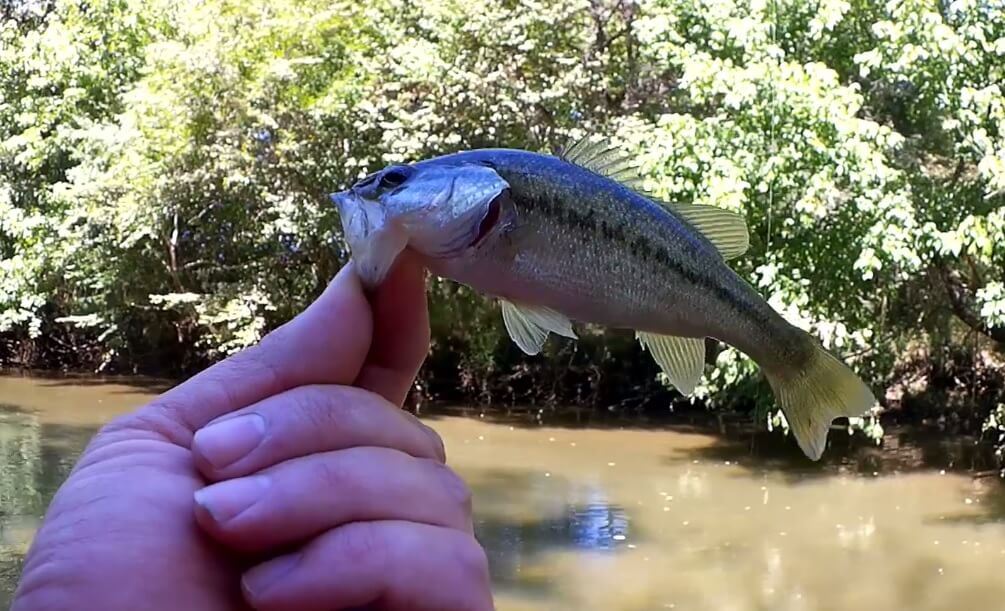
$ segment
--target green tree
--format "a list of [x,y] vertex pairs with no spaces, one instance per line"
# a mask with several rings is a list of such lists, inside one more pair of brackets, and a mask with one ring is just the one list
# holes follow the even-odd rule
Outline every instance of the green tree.
[[[1000,354],[1005,318],[1005,7],[1001,0],[879,2],[874,0],[509,0],[481,4],[451,0],[382,0],[366,3],[296,0],[74,1],[4,3],[0,40],[0,352],[6,360],[52,365],[185,370],[240,348],[291,316],[317,294],[347,256],[328,194],[385,165],[475,147],[503,145],[547,152],[588,131],[614,135],[637,155],[654,197],[707,203],[744,212],[751,225],[753,248],[736,265],[791,321],[811,330],[882,389],[894,385],[913,359],[949,372],[978,336]],[[629,395],[650,395],[656,370],[628,335],[589,329],[578,344],[549,342],[547,359],[525,359],[507,341],[493,305],[463,288],[432,280],[434,347],[423,381],[427,387],[482,400],[568,400],[612,404]],[[770,407],[770,395],[750,362],[729,349],[718,354],[700,394],[706,404],[720,408]],[[989,411],[1003,391],[997,387],[979,407]]]

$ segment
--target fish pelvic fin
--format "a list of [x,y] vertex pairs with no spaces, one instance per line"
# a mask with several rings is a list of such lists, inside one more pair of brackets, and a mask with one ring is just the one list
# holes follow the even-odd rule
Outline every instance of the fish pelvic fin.
[[798,445],[809,458],[815,461],[820,459],[826,446],[827,437],[832,421],[839,417],[861,417],[877,403],[871,390],[852,370],[817,344],[808,361],[799,365],[794,371],[772,372],[764,371]]
[[529,355],[535,355],[540,352],[550,332],[574,339],[578,338],[572,328],[569,318],[558,312],[542,306],[518,305],[506,300],[500,299],[500,304],[505,325],[509,335],[522,351]]
[[715,206],[671,203],[659,199],[645,189],[638,165],[632,157],[609,139],[587,135],[568,146],[559,156],[564,160],[616,181],[675,213],[685,220],[712,243],[724,259],[731,259],[742,255],[748,250],[750,242],[746,220],[741,214]]
[[636,336],[643,347],[649,350],[655,360],[674,387],[685,396],[692,394],[704,370],[705,346],[705,338],[696,338],[661,335],[644,332],[637,332]]

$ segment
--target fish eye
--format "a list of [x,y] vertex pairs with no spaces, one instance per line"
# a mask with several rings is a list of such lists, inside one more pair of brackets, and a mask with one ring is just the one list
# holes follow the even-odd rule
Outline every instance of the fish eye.
[[409,175],[403,168],[393,168],[385,172],[380,178],[379,187],[383,189],[388,189],[397,187],[406,181]]
[[363,188],[371,184],[375,181],[377,177],[377,173],[373,173],[359,180],[353,187],[357,189]]

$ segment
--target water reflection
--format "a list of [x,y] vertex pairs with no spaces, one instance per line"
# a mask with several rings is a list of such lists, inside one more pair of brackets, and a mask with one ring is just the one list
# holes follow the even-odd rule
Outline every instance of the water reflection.
[[585,554],[608,554],[635,547],[639,533],[633,529],[629,511],[608,499],[603,489],[595,485],[581,484],[547,473],[508,471],[487,471],[474,477],[472,489],[476,504],[476,535],[487,551],[494,583],[502,587],[538,592],[549,589],[549,580],[529,570],[544,555],[558,551],[575,552],[585,558]]
[[109,381],[66,379],[31,379],[0,376],[0,477],[0,608],[8,608],[19,576],[24,555],[52,497],[69,474],[80,454],[99,427],[113,417],[149,399],[148,395],[131,384],[117,384]]
[[[487,505],[490,500],[504,494],[514,498],[539,497],[547,493],[556,503],[551,509],[556,515],[544,516],[531,522],[515,524],[497,524],[490,521],[479,521],[480,533],[492,541],[533,541],[535,545],[569,547],[590,551],[610,551],[625,544],[630,534],[630,519],[626,510],[608,499],[601,488],[587,485],[577,487],[564,478],[531,473],[499,473],[481,475],[473,485],[473,492],[480,506]],[[486,507],[485,516],[499,512]]]
[[23,412],[13,406],[0,404],[0,510],[6,516],[37,516],[43,513],[52,496],[67,476],[81,453],[97,429],[96,425],[71,425],[41,422],[37,415]]
[[562,516],[546,519],[536,522],[512,524],[479,521],[477,531],[478,538],[487,543],[498,556],[519,555],[526,556],[534,553],[538,549],[554,547],[570,547],[588,551],[611,551],[618,547],[626,545],[629,529],[629,519],[621,507],[598,503],[584,506],[570,506]]
[[911,436],[900,433],[887,452],[849,439],[822,463],[807,462],[781,440],[722,437],[683,428],[652,431],[539,427],[535,429],[443,417],[430,423],[447,439],[449,460],[473,486],[478,534],[488,549],[500,610],[674,609],[757,611],[772,609],[807,611],[857,609],[864,606],[921,611],[1000,605],[1005,589],[996,576],[997,561],[1005,555],[1005,516],[1000,483],[994,478],[978,480],[957,473],[968,454],[967,443],[943,444],[935,451],[913,445]]
[[0,404],[0,606],[8,606],[25,551],[37,525],[54,493],[68,475],[79,454],[95,431],[95,427],[73,426],[41,422],[37,415],[25,412],[16,406]]

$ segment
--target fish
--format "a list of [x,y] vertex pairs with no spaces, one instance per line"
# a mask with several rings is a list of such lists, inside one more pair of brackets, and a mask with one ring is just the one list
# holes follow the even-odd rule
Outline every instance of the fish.
[[407,251],[435,275],[466,285],[499,303],[507,335],[528,355],[539,354],[550,334],[577,339],[573,323],[632,331],[681,395],[692,395],[704,372],[706,337],[723,342],[749,356],[764,374],[799,447],[812,461],[820,460],[834,419],[862,417],[877,403],[870,388],[810,334],[786,321],[728,262],[749,250],[749,232],[743,215],[714,206],[664,201],[646,189],[637,162],[609,139],[587,135],[554,154],[504,148],[473,149],[386,167],[329,196],[337,208],[357,275],[368,290],[379,285],[401,253]]

